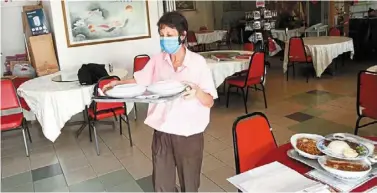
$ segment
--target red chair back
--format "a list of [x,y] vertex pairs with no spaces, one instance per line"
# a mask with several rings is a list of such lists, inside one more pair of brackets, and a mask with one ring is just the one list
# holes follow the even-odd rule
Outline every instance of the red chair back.
[[339,29],[334,27],[330,29],[329,34],[331,36],[341,36],[341,33]]
[[[94,102],[93,108],[94,106],[94,112],[97,112],[105,110],[114,109],[124,107],[125,104],[121,102],[107,103],[98,102]],[[98,93],[98,88],[102,89],[104,86],[112,81],[116,80],[120,80],[120,78],[116,76],[107,76],[109,77],[104,77],[99,80],[94,89],[94,95],[96,96],[100,95]]]
[[245,43],[243,47],[244,50],[249,51],[254,51],[254,44],[252,43]]
[[234,152],[236,168],[236,174],[242,173],[251,169],[255,168],[259,161],[277,147],[277,145],[270,126],[269,122],[267,118],[264,114],[259,112],[254,113],[242,116],[236,119],[234,123],[232,128],[233,136]]
[[245,86],[248,86],[252,84],[255,84],[255,81],[253,81],[257,78],[260,79],[262,83],[264,81],[262,80],[261,80],[264,76],[265,72],[265,53],[263,52],[255,52],[252,56],[250,62],[248,72],[246,77],[248,78],[245,81]]
[[13,80],[7,79],[2,79],[1,82],[1,102],[0,109],[3,110],[18,108],[21,108],[20,103],[17,95],[16,90],[12,81]]
[[288,57],[289,62],[307,62],[307,53],[306,55],[303,39],[300,37],[292,37],[291,39],[290,37],[289,44]]
[[135,72],[139,71],[143,69],[150,59],[150,57],[148,55],[144,54],[140,55],[137,55],[134,59],[134,72]]
[[[361,71],[358,76],[357,103],[357,112],[359,116],[363,116],[369,117],[370,118],[377,119],[377,72]],[[363,109],[362,114],[360,115],[360,105]]]
[[188,31],[187,34],[187,42],[190,43],[197,43],[197,41],[196,36],[194,31]]
[[207,31],[209,29],[205,26],[201,26],[199,29],[199,31]]

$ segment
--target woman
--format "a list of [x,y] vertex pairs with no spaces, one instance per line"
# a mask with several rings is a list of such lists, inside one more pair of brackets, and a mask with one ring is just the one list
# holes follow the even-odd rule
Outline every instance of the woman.
[[203,150],[204,144],[203,133],[209,122],[210,116],[210,109],[213,105],[215,100],[218,96],[212,77],[211,71],[207,65],[205,59],[201,56],[188,50],[184,45],[188,29],[188,23],[184,16],[177,12],[168,12],[161,17],[157,24],[159,28],[160,38],[160,44],[163,52],[151,58],[147,65],[141,71],[135,72],[134,79],[119,81],[115,81],[105,86],[104,91],[118,84],[136,83],[143,85],[149,85],[155,82],[165,80],[175,80],[183,82],[190,85],[191,89],[185,92],[184,97],[164,104],[149,104],[148,114],[145,123],[155,130],[153,137],[152,147],[153,175],[153,184],[156,192],[174,192],[176,187],[175,176],[177,170],[182,192],[197,192],[200,184],[200,174],[203,156]]

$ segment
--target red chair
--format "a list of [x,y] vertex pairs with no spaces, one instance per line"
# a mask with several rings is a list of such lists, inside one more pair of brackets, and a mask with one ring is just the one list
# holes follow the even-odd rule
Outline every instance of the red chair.
[[[291,37],[289,41],[288,59],[287,72],[287,80],[288,82],[289,72],[289,68],[292,67],[293,69],[293,75],[295,78],[295,64],[298,63],[305,63],[312,66],[313,64],[312,57],[307,55],[304,44],[303,39],[300,37]],[[306,82],[308,82],[309,78],[309,69],[305,77],[307,78]]]
[[[357,111],[358,119],[357,119],[354,133],[355,133],[356,136],[358,133],[359,128],[365,127],[369,125],[377,123],[377,72],[365,71],[361,71],[358,75],[357,101]],[[376,120],[371,122],[361,125],[360,126],[360,122],[363,117],[367,117]]]
[[[143,54],[135,56],[134,61],[134,72],[135,72],[139,71],[143,69],[150,59],[150,57],[149,56],[145,54]],[[134,105],[134,118],[136,121],[137,117],[137,111],[136,102]]]
[[339,29],[335,27],[331,28],[329,32],[329,36],[341,36],[341,33]]
[[233,135],[234,153],[236,170],[236,174],[239,174],[255,168],[259,161],[264,157],[277,148],[276,140],[275,139],[271,127],[267,118],[263,113],[259,112],[254,113],[245,115],[237,118],[233,125],[232,131]]
[[[31,79],[32,78],[26,77],[18,77],[14,79],[13,78],[13,83],[16,89],[17,90],[21,84],[22,84],[27,81]],[[25,98],[19,97],[20,103],[22,108],[28,111],[31,111],[30,107],[29,107],[24,99]]]
[[208,29],[208,27],[206,26],[201,26],[199,29],[199,31],[207,31]]
[[[230,77],[225,80],[225,81],[229,86],[228,85],[227,98],[226,107],[228,107],[229,101],[230,88],[234,87],[239,88],[242,92],[242,96],[243,96],[245,111],[247,115],[248,112],[247,108],[248,88],[254,85],[256,90],[261,90],[263,93],[264,98],[265,106],[267,109],[267,104],[265,92],[265,88],[263,84],[265,76],[265,54],[262,52],[255,52],[252,56],[250,62],[248,70],[246,74],[247,75],[239,75]],[[256,85],[260,84],[262,88],[258,89]],[[246,96],[244,90],[246,87]]]
[[243,47],[244,50],[249,51],[254,51],[254,44],[252,43],[245,43]]
[[[126,123],[128,127],[128,131],[130,142],[131,147],[133,146],[130,127],[129,120],[127,113],[126,103],[120,102],[107,103],[101,102],[97,102],[93,101],[88,110],[87,106],[85,109],[88,118],[87,120],[89,127],[89,131],[90,141],[92,141],[91,135],[92,129],[94,134],[94,135],[97,154],[99,155],[99,148],[98,144],[97,131],[95,125],[94,127],[94,122],[108,118],[113,117],[117,120],[116,117],[119,116],[120,131],[120,135],[122,135],[122,119]],[[97,96],[99,95],[98,88],[102,89],[104,86],[114,80],[120,80],[120,78],[116,76],[111,76],[107,77],[104,77],[100,79],[94,88],[94,95]],[[125,119],[121,116],[124,115]]]
[[29,139],[29,141],[32,142],[30,132],[26,122],[26,119],[24,118],[19,99],[17,95],[16,90],[11,79],[2,79],[1,82],[1,104],[0,109],[1,107],[2,114],[7,111],[18,110],[22,111],[20,112],[14,113],[6,115],[2,115],[0,120],[1,126],[1,132],[4,132],[13,130],[17,129],[21,129],[23,135],[25,148],[26,150],[26,155],[29,156],[29,151],[25,132],[26,129]]

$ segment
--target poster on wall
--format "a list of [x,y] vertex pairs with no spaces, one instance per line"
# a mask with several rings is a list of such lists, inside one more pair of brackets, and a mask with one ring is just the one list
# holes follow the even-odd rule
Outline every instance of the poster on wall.
[[45,34],[49,33],[49,29],[48,28],[47,23],[43,9],[34,9],[36,10],[26,11],[26,15],[31,32],[32,36],[37,35]]
[[91,1],[90,1],[63,0],[62,5],[67,43],[68,47],[72,47],[89,45],[131,40],[142,39],[151,37],[148,4],[147,0],[138,0],[134,1],[128,0]]

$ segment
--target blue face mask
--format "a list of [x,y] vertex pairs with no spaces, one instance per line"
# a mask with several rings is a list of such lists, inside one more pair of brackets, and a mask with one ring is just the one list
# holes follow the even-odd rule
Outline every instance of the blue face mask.
[[160,40],[160,45],[163,51],[169,54],[173,54],[177,53],[180,47],[179,38],[178,36],[174,37],[161,37]]

